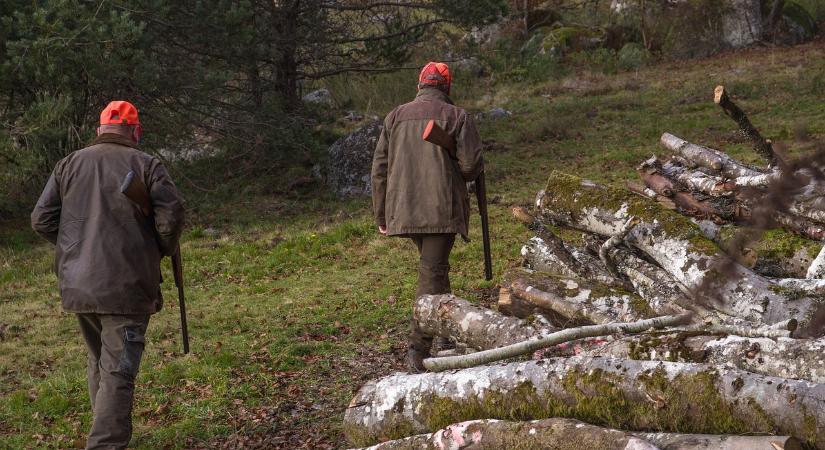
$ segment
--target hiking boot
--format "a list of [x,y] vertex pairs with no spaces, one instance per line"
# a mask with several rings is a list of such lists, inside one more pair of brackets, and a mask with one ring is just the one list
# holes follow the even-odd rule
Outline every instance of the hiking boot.
[[428,357],[430,357],[428,353],[420,351],[410,347],[407,352],[406,360],[408,368],[409,373],[413,374],[417,374],[426,372],[428,370],[424,367],[423,360]]

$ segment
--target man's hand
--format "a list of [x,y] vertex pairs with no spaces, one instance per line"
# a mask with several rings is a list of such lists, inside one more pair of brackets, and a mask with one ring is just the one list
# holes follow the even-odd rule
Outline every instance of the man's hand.
[[387,230],[386,225],[378,225],[378,229],[380,234],[385,235],[387,234]]

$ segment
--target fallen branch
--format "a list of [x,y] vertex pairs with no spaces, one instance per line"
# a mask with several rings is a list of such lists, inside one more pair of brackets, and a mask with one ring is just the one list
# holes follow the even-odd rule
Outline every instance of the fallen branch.
[[594,424],[619,429],[657,431],[678,429],[681,433],[776,434],[792,436],[813,448],[825,448],[825,384],[758,375],[741,370],[702,364],[624,360],[611,358],[571,357],[477,367],[456,371],[413,375],[399,374],[368,382],[353,398],[344,415],[344,431],[353,444],[366,445],[375,442],[378,438],[391,439],[437,430],[450,424],[481,417],[514,420],[538,419],[561,416],[585,419]]
[[687,323],[693,315],[688,313],[675,316],[665,316],[628,323],[613,323],[565,329],[546,336],[502,347],[460,356],[440,358],[429,358],[424,360],[424,367],[430,371],[437,372],[461,368],[467,368],[490,363],[526,354],[564,342],[590,337],[611,335],[621,333],[638,333],[653,329],[658,329]]
[[663,450],[802,450],[798,439],[788,436],[749,436],[684,434],[670,433],[633,433]]
[[772,166],[778,166],[778,158],[774,151],[770,141],[766,140],[752,124],[745,113],[731,100],[723,86],[720,85],[715,88],[714,95],[714,102],[722,108],[726,115],[735,121],[744,135],[752,142],[757,153],[766,160]]

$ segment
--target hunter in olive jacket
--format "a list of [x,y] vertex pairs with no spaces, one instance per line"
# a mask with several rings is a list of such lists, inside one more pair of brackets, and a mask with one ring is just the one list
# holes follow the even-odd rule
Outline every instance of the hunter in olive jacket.
[[[55,264],[64,311],[75,313],[124,314],[153,314],[163,306],[160,287],[160,258],[175,251],[183,226],[184,202],[165,168],[158,159],[139,151],[131,139],[114,134],[102,134],[88,147],[72,153],[57,164],[31,215],[32,229],[56,245]],[[121,182],[130,170],[141,177],[148,189],[154,211],[154,219],[145,218],[137,205],[120,192]]]
[[[375,150],[371,174],[373,207],[377,225],[387,226],[387,235],[429,234],[436,233],[457,233],[467,237],[469,217],[469,198],[465,183],[474,180],[483,169],[480,137],[472,117],[463,109],[455,106],[445,93],[435,88],[422,88],[412,102],[397,107],[384,119],[384,126]],[[453,152],[421,139],[429,119],[434,119],[439,126],[456,139],[457,149]]]

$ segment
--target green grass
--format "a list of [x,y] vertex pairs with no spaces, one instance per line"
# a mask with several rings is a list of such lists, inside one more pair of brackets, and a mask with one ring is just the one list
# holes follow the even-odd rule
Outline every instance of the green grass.
[[[367,199],[338,201],[314,188],[295,195],[265,195],[262,190],[249,189],[249,197],[239,198],[226,189],[218,196],[188,190],[194,221],[183,237],[192,354],[181,356],[176,298],[170,283],[164,284],[165,310],[153,317],[136,392],[134,448],[182,448],[209,443],[233,433],[290,433],[339,445],[342,413],[355,390],[368,379],[399,367],[395,354],[403,349],[416,278],[414,248],[409,241],[379,237],[373,228]],[[494,143],[486,155],[490,196],[497,199],[490,207],[496,281],[507,268],[519,264],[519,249],[529,232],[510,218],[510,206],[530,204],[552,169],[566,171],[611,184],[635,178],[635,166],[651,153],[664,153],[657,140],[667,130],[691,141],[722,148],[746,160],[757,161],[747,145],[734,138],[735,125],[711,103],[714,85],[724,83],[763,134],[787,146],[792,154],[805,151],[807,143],[792,141],[801,125],[814,138],[825,136],[825,78],[825,43],[816,43],[791,49],[763,49],[724,54],[711,59],[675,62],[611,76],[580,71],[563,79],[528,82],[477,80],[457,93],[457,102],[475,112],[501,106],[513,112],[511,120],[480,123],[483,138]],[[91,420],[85,386],[85,350],[73,316],[62,312],[51,266],[52,249],[33,236],[24,220],[0,224],[0,324],[5,325],[5,339],[0,342],[0,448],[66,448],[82,442]],[[477,217],[472,217],[473,243],[457,243],[451,259],[454,292],[477,301],[493,283],[483,281]],[[383,113],[402,97],[399,76],[371,82],[391,91],[392,103],[363,86],[348,90],[342,80],[337,87],[354,108]],[[221,231],[217,237],[205,232],[210,226]],[[173,278],[164,262],[165,279]]]

